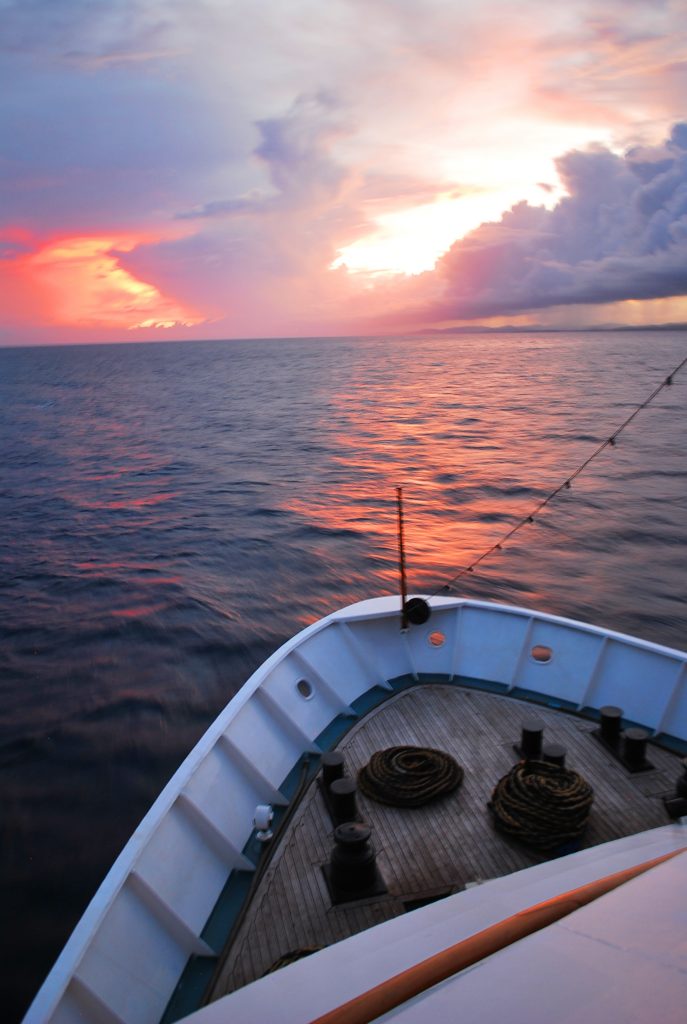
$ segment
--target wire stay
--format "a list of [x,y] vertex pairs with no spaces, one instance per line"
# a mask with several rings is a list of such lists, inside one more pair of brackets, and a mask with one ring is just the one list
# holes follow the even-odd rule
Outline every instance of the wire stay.
[[561,492],[571,488],[573,482],[607,447],[614,447],[619,436],[643,409],[648,407],[663,389],[673,384],[673,379],[687,364],[686,356],[675,369],[664,378],[644,401],[635,407],[631,414],[558,486],[535,506],[501,537],[471,562],[462,568],[446,582],[433,591],[429,596],[433,597],[450,590],[458,580],[467,574],[474,572],[475,568],[497,551],[501,551],[504,545],[508,541],[523,527],[534,523],[535,517]]

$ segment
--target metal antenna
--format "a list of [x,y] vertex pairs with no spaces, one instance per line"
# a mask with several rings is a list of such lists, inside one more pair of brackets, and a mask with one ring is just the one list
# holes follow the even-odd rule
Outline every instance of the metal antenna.
[[398,516],[398,541],[401,596],[401,628],[403,632],[409,629],[406,607],[407,592],[406,575],[404,541],[403,506],[403,500],[402,489],[399,485],[396,489]]

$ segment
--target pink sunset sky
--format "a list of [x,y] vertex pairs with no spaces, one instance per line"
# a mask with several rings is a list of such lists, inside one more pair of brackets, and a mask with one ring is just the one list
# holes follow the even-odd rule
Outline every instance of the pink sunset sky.
[[90,341],[387,333],[464,325],[581,326],[687,322],[687,6],[684,0],[575,0],[563,5],[541,0],[207,0],[0,0],[1,69],[0,344]]

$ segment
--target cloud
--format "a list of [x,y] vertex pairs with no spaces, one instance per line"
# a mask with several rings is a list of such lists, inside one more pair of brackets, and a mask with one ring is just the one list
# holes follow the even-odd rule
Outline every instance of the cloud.
[[237,196],[213,200],[176,215],[183,220],[199,220],[199,232],[191,238],[140,247],[125,257],[126,268],[148,280],[155,280],[170,294],[193,297],[193,302],[205,308],[224,308],[231,322],[243,324],[252,316],[263,325],[269,320],[272,329],[301,310],[305,319],[341,289],[346,274],[333,274],[329,269],[341,240],[360,230],[365,219],[352,195],[358,177],[332,155],[333,142],[346,130],[336,98],[327,92],[298,96],[283,115],[258,120],[254,156],[261,166],[266,186]]
[[[189,326],[202,322],[202,316],[164,295],[153,285],[135,277],[122,266],[122,256],[141,242],[137,238],[72,237],[51,242],[26,255],[17,255],[8,269],[14,286],[21,285],[23,297],[30,296],[34,319],[53,324],[89,328],[112,328],[121,330]],[[15,309],[14,319],[20,321],[27,316]],[[35,316],[37,302],[41,310],[40,319]]]
[[245,195],[208,202],[197,208],[177,214],[180,219],[220,217],[239,214],[271,213],[302,208],[311,210],[338,200],[348,172],[329,154],[331,141],[342,129],[335,120],[338,105],[334,96],[326,91],[299,96],[285,115],[256,121],[259,139],[253,155],[265,166],[271,187],[269,192],[256,189]]
[[173,21],[165,10],[165,5],[155,0],[114,0],[106,4],[93,4],[91,0],[63,0],[59,3],[49,0],[4,0],[2,7],[3,32],[0,47],[6,53],[21,53],[85,64],[94,68],[101,59],[105,64],[120,59],[125,62],[164,55],[165,45]]
[[6,229],[0,236],[0,260],[5,261],[16,261],[17,259],[34,251],[34,244],[25,236],[20,232],[13,232],[10,230]]
[[424,279],[427,289],[441,287],[441,298],[416,309],[416,317],[426,320],[470,319],[515,314],[557,306],[616,302],[625,300],[662,298],[687,294],[687,124],[677,124],[665,144],[655,147],[634,148],[621,157],[600,146],[568,153],[556,161],[559,174],[568,194],[552,210],[518,203],[496,223],[485,224],[455,244]]
[[[682,0],[607,0],[601,13],[597,0],[551,6],[536,0],[486,0],[479,4],[438,0],[259,0],[107,0],[0,0],[0,119],[2,123],[1,191],[8,208],[0,223],[20,224],[43,246],[58,238],[110,238],[132,235],[144,242],[116,256],[118,266],[169,299],[222,325],[204,333],[246,333],[348,329],[354,310],[361,330],[381,311],[397,308],[401,327],[405,316],[482,316],[495,309],[539,308],[549,292],[557,301],[586,302],[589,295],[624,293],[623,283],[661,294],[680,271],[672,261],[682,230],[674,208],[680,132],[660,148],[656,142],[680,115],[687,88]],[[454,247],[433,273],[411,278],[388,277],[399,264],[364,264],[375,245],[422,250],[423,268],[470,226],[521,199],[552,205],[558,193],[553,157],[562,153],[558,174],[566,178],[570,201],[551,216],[526,203]],[[330,269],[355,244],[364,257],[350,269]],[[446,200],[460,197],[461,221],[449,219]],[[436,214],[446,228],[438,245],[428,221]],[[3,262],[22,253],[11,240]],[[489,208],[480,206],[480,195],[498,197]],[[646,249],[636,251],[637,231]]]
[[212,200],[191,209],[174,214],[176,219],[186,220],[222,218],[240,214],[257,214],[269,208],[274,198],[257,189],[253,189],[249,193],[224,200]]
[[[211,180],[215,168],[237,167],[237,186],[245,187],[250,178],[240,166],[254,139],[254,131],[234,91],[211,90],[200,77],[201,57],[184,33],[183,7],[153,0],[114,0],[106,4],[94,4],[88,0],[16,0],[2,5],[0,41],[0,121],[3,141],[0,168],[4,201],[10,206],[12,221],[20,221],[43,233],[126,230],[170,217],[172,211],[196,196],[199,182]],[[200,0],[193,13],[202,21],[204,3]],[[221,122],[231,123],[231,132],[217,131]]]

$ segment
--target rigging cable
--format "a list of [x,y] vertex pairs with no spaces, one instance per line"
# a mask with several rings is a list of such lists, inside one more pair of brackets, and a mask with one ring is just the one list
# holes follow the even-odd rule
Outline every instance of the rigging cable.
[[536,515],[543,509],[562,491],[571,488],[573,482],[587,467],[595,459],[608,447],[614,447],[618,437],[642,410],[649,406],[662,390],[673,383],[673,379],[687,364],[686,356],[675,369],[664,378],[644,401],[635,407],[632,413],[557,487],[542,500],[526,515],[521,519],[497,541],[484,551],[468,565],[463,567],[449,580],[431,593],[430,597],[449,591],[462,576],[473,572],[478,565],[494,553],[501,550],[504,544],[525,525],[532,524]]

